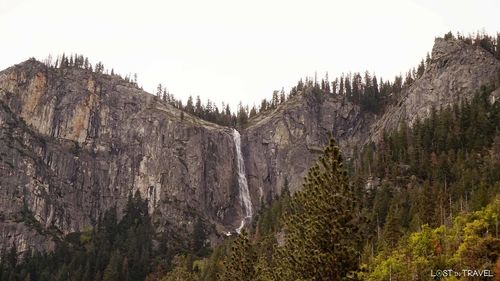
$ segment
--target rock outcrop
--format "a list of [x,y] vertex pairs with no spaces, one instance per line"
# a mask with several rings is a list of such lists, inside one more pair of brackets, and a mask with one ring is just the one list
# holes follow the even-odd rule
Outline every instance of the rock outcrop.
[[[403,90],[399,97],[379,115],[361,111],[359,106],[347,101],[345,97],[331,96],[326,98],[316,97],[311,94],[299,95],[269,114],[259,116],[251,121],[249,127],[244,131],[246,164],[253,202],[268,201],[281,191],[287,181],[292,192],[301,187],[302,179],[323,146],[327,144],[329,134],[333,135],[347,158],[351,156],[353,150],[371,142],[378,142],[384,133],[396,130],[403,121],[411,125],[418,119],[428,118],[432,108],[444,107],[472,97],[481,87],[499,79],[500,62],[492,54],[477,46],[469,45],[459,40],[445,40],[437,37],[432,52],[432,58],[422,77]],[[498,91],[493,91],[492,99],[498,98]]]
[[[396,130],[402,121],[412,124],[419,118],[424,119],[429,116],[432,108],[446,107],[462,100],[466,100],[479,90],[482,85],[487,85],[499,79],[500,62],[492,54],[477,46],[470,45],[458,40],[445,40],[437,37],[432,52],[432,59],[423,75],[401,93],[399,98],[378,115],[362,111],[359,106],[347,101],[344,97],[332,96],[326,98],[316,97],[311,94],[301,95],[280,106],[272,113],[254,118],[244,133],[247,145],[245,151],[249,180],[254,202],[269,201],[274,195],[279,194],[287,181],[292,191],[300,188],[303,177],[321,149],[326,144],[331,133],[342,148],[345,157],[349,158],[354,148],[380,139],[384,132]],[[496,90],[492,95],[493,100],[495,96]]]
[[159,232],[167,229],[180,233],[189,233],[195,218],[201,216],[208,227],[213,226],[221,232],[239,223],[240,211],[236,173],[233,168],[236,162],[231,129],[218,126],[193,117],[161,102],[153,96],[118,78],[79,69],[53,70],[36,61],[28,61],[0,73],[0,187],[0,212],[2,216],[0,224],[0,246],[9,246],[15,243],[22,252],[21,244],[35,244],[36,238],[23,237],[28,234],[23,227],[12,227],[17,224],[38,228],[43,232],[50,230],[58,234],[67,234],[95,224],[101,214],[113,206],[122,210],[129,194],[139,193],[148,200],[150,213]]
[[433,107],[437,110],[469,98],[484,85],[488,85],[499,79],[500,62],[490,53],[480,47],[467,44],[459,40],[436,38],[432,53],[432,58],[422,77],[418,79],[407,89],[403,93],[400,99],[385,110],[385,114],[370,128],[369,140],[374,141],[380,138],[383,132],[389,132],[397,128],[403,120],[411,125],[415,123],[417,119],[421,120],[429,117]]
[[282,189],[286,186],[293,192],[301,187],[304,175],[328,142],[329,138],[333,135],[341,147],[347,151],[359,142],[361,128],[367,128],[371,123],[372,114],[361,112],[360,107],[347,101],[344,97],[334,96],[325,98],[316,96],[310,92],[303,95],[298,95],[279,107],[273,113],[251,120],[250,126],[244,130],[245,155],[248,178],[253,203],[268,202],[281,193]]
[[[103,75],[77,68],[51,69],[33,59],[0,72],[0,248],[15,245],[21,252],[29,249],[50,250],[54,245],[50,238],[60,236],[92,226],[104,212],[114,206],[122,210],[129,195],[138,192],[148,202],[156,230],[188,235],[196,218],[201,217],[212,241],[217,241],[219,236],[238,227],[244,214],[239,198],[236,152],[231,128],[216,125],[184,113],[116,76]],[[241,132],[241,147],[252,205],[255,210],[279,195],[287,184],[292,192],[299,189],[304,175],[332,133],[348,158],[353,149],[380,137],[383,132],[396,129],[401,121],[415,122],[416,118],[425,118],[433,107],[445,106],[469,97],[483,85],[497,79],[500,62],[483,49],[454,40],[437,39],[432,54],[432,61],[421,78],[403,91],[400,99],[378,115],[366,112],[341,96],[319,96],[312,93],[297,95],[273,111],[258,115]]]

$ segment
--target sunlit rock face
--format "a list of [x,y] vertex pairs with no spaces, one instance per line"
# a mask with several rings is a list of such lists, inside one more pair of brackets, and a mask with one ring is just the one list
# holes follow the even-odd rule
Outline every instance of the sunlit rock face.
[[[239,224],[240,211],[237,176],[234,167],[236,162],[232,130],[212,124],[185,114],[181,119],[180,111],[159,101],[153,96],[116,77],[93,73],[80,69],[53,70],[36,61],[28,61],[0,73],[0,122],[1,126],[0,151],[0,211],[2,215],[0,223],[0,243],[4,245],[16,244],[21,251],[26,247],[20,245],[38,243],[36,235],[47,235],[41,231],[26,232],[26,228],[53,229],[55,235],[66,234],[94,225],[103,212],[116,205],[121,211],[129,195],[138,192],[147,200],[158,231],[174,231],[178,233],[189,233],[196,216],[202,216],[211,232],[216,233]],[[16,224],[28,226],[18,228]]]
[[[427,118],[432,107],[446,106],[470,97],[483,85],[497,78],[500,63],[493,56],[480,48],[457,41],[437,39],[432,54],[432,60],[424,75],[401,93],[399,99],[377,115],[367,112],[340,96],[317,96],[309,92],[298,95],[273,110],[251,119],[246,127],[239,130],[239,152],[236,148],[233,129],[216,125],[184,113],[116,76],[111,76],[74,68],[50,69],[38,62],[30,60],[0,72],[0,248],[15,245],[20,252],[32,249],[49,250],[55,247],[51,237],[58,236],[92,227],[103,213],[115,205],[120,214],[129,195],[138,193],[146,199],[157,231],[177,234],[180,238],[190,236],[195,219],[201,217],[212,242],[217,242],[227,233],[238,229],[248,212],[241,194],[239,167],[244,166],[252,215],[256,214],[263,205],[277,197],[287,184],[291,192],[301,189],[303,177],[331,136],[335,137],[347,159],[354,149],[370,141],[377,141],[384,131],[389,132],[397,128],[401,121],[414,122],[418,118]],[[499,98],[497,92],[491,99]]]

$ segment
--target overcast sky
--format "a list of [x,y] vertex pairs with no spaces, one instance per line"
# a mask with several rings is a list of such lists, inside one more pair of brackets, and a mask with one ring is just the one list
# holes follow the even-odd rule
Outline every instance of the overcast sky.
[[185,101],[188,95],[200,95],[205,102],[208,97],[218,103],[225,101],[234,105],[240,100],[250,105],[270,96],[273,90],[283,87],[288,90],[302,77],[314,75],[315,71],[321,76],[328,71],[330,77],[349,72],[368,70],[387,79],[414,66],[431,50],[435,38],[450,30],[468,33],[483,29],[492,34],[500,30],[500,0],[459,1],[455,0],[339,1],[278,1],[266,0],[240,1],[236,0],[188,1],[106,1],[88,0],[84,1],[54,0],[47,1],[25,0],[0,0],[0,70],[34,56],[42,61],[48,54],[75,53],[84,54],[94,63],[100,61],[120,74],[137,73],[139,84],[151,93],[159,82],[166,85],[171,92]]

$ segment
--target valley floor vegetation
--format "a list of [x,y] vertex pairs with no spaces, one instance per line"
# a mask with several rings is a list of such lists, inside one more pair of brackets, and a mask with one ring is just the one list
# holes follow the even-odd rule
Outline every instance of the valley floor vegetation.
[[[500,102],[491,100],[491,92],[499,87],[498,83],[483,87],[468,101],[460,101],[452,106],[433,109],[428,119],[418,121],[414,124],[401,123],[397,131],[384,134],[380,141],[354,149],[352,157],[345,161],[333,139],[306,175],[302,190],[291,194],[286,180],[281,196],[270,202],[256,216],[251,226],[239,235],[233,235],[213,249],[207,248],[205,226],[201,219],[196,222],[189,241],[180,241],[174,233],[156,234],[145,202],[138,193],[130,197],[120,220],[115,209],[109,210],[99,221],[96,227],[58,239],[53,253],[34,253],[20,258],[14,248],[3,250],[0,259],[0,280],[13,281],[58,280],[95,281],[128,280],[195,281],[238,280],[433,280],[432,271],[450,269],[459,272],[463,269],[487,270],[500,278],[500,247],[499,226],[500,204]],[[383,104],[390,102],[385,94],[396,93],[421,75],[427,65],[424,60],[419,69],[410,72],[404,82],[401,76],[393,83],[385,83],[367,75],[363,81],[360,74],[330,81],[300,83],[290,94],[304,93],[313,95],[340,94],[373,112],[383,109]],[[186,106],[176,105],[187,112],[224,125],[241,126],[247,121],[248,108],[237,115],[192,102]],[[469,44],[477,44],[500,57],[499,49],[492,37],[458,38]],[[87,68],[88,62],[80,57],[56,62],[54,67],[63,68],[72,65]],[[259,111],[264,113],[269,108],[275,108],[287,99],[276,92],[270,102],[263,102]],[[491,280],[478,277],[452,276],[441,280]],[[160,86],[158,96],[167,101],[170,97]],[[24,218],[37,224],[27,211]],[[96,71],[104,72],[102,64],[97,64]]]
[[205,248],[205,232],[201,221],[197,222],[191,239],[187,244],[176,240],[174,234],[159,237],[154,231],[147,209],[147,203],[137,194],[129,197],[122,220],[118,220],[116,210],[112,209],[103,216],[96,228],[72,234],[59,241],[54,253],[36,253],[19,261],[14,249],[4,251],[0,265],[1,280],[276,280],[430,280],[431,270],[450,269],[458,271],[465,269],[488,270],[500,277],[500,243],[498,224],[500,209],[500,103],[489,100],[492,87],[483,87],[470,101],[432,111],[430,118],[412,125],[401,124],[399,131],[384,136],[381,141],[355,150],[352,160],[344,161],[333,139],[308,173],[301,191],[290,194],[286,181],[281,197],[271,202],[258,215],[249,229],[231,237],[214,249]]
[[[353,160],[346,163],[345,169],[333,141],[316,164],[311,168],[305,180],[304,189],[292,195],[285,191],[281,197],[259,213],[258,218],[251,229],[217,247],[209,257],[185,258],[163,280],[433,280],[432,271],[450,269],[460,272],[464,269],[472,269],[500,276],[500,239],[499,235],[500,195],[500,102],[491,103],[490,96],[493,87],[482,87],[470,102],[463,102],[450,107],[433,110],[429,119],[418,122],[411,127],[403,123],[397,132],[385,135],[380,142],[368,145],[356,151]],[[453,276],[445,280],[484,280],[479,277]]]

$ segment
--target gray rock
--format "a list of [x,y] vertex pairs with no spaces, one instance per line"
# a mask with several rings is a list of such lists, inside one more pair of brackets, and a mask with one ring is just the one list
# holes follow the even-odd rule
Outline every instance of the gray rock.
[[[67,234],[95,224],[101,214],[115,205],[122,211],[129,194],[138,191],[149,203],[149,210],[159,231],[169,230],[189,234],[195,218],[201,216],[208,225],[213,224],[219,232],[235,227],[239,220],[238,186],[235,171],[234,146],[230,129],[212,124],[185,114],[181,122],[180,111],[159,101],[154,97],[117,78],[78,69],[52,70],[35,61],[28,61],[0,73],[0,122],[1,126],[0,169],[0,210],[4,218],[0,227],[8,235],[6,225],[18,224],[25,225],[26,217],[33,220],[43,229],[56,229],[55,234]],[[24,244],[35,244],[37,235],[29,235],[27,231]],[[1,239],[0,246],[12,243],[9,239]],[[17,240],[19,251],[23,249]]]
[[477,46],[470,45],[458,40],[445,40],[437,37],[432,52],[432,61],[421,78],[416,80],[411,86],[404,90],[399,101],[388,107],[382,117],[370,128],[369,141],[379,140],[384,131],[389,132],[398,128],[402,120],[412,125],[419,119],[421,120],[430,116],[432,108],[438,109],[453,105],[458,102],[467,100],[483,86],[497,80],[500,67],[500,62],[492,54]]
[[[239,197],[235,151],[231,129],[204,121],[185,113],[182,119],[180,111],[117,77],[93,73],[80,69],[53,70],[36,61],[31,60],[0,72],[0,248],[15,244],[20,252],[36,249],[50,250],[55,246],[52,238],[93,226],[103,212],[116,205],[121,214],[129,194],[137,191],[146,199],[157,231],[173,231],[185,237],[191,233],[194,221],[200,216],[210,231],[211,243],[216,243],[239,225],[242,215]],[[240,134],[251,200],[256,211],[281,193],[287,181],[292,192],[301,188],[303,177],[332,134],[348,159],[356,147],[379,139],[383,133],[396,129],[402,120],[413,123],[419,118],[427,118],[432,107],[448,106],[462,99],[468,99],[481,86],[497,79],[500,62],[480,48],[454,40],[437,39],[432,54],[432,61],[423,76],[402,92],[400,99],[379,115],[365,112],[341,96],[317,97],[310,93],[297,95],[273,111],[257,115]],[[375,180],[367,183],[367,188],[376,187],[379,183]],[[491,97],[498,99],[498,89]]]

